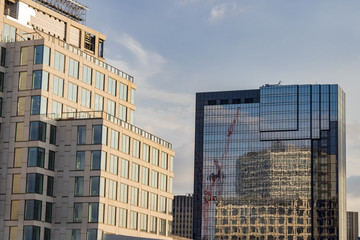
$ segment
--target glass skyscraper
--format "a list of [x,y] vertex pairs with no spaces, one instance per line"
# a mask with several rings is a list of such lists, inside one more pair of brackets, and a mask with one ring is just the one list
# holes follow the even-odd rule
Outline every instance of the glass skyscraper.
[[346,179],[345,152],[345,94],[338,85],[263,85],[260,89],[249,90],[200,93],[196,94],[196,122],[194,188],[194,220],[193,225],[194,239],[212,239],[273,240],[346,239],[346,194],[345,183]]

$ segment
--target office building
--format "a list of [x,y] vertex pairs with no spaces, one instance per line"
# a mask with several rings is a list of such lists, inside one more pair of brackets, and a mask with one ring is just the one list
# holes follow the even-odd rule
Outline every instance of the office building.
[[171,144],[135,126],[134,122],[136,85],[132,76],[106,63],[104,56],[104,46],[107,36],[83,25],[87,8],[74,0],[0,0],[1,13],[0,95],[1,116],[0,151],[0,239],[49,240],[69,239],[74,240],[126,239],[171,239],[172,211],[173,152]]
[[347,212],[347,239],[350,240],[357,240],[359,236],[359,225],[358,212]]
[[190,193],[186,195],[180,195],[174,196],[173,207],[173,235],[176,236],[185,238],[192,239],[192,229],[193,213],[192,215],[193,207],[193,197]]
[[193,226],[194,239],[239,239],[244,240],[257,239],[261,240],[280,239],[298,240],[321,239],[346,239],[346,194],[345,183],[346,179],[345,158],[345,94],[338,85],[271,85],[267,84],[258,89],[250,90],[196,93],[196,119],[195,150]]

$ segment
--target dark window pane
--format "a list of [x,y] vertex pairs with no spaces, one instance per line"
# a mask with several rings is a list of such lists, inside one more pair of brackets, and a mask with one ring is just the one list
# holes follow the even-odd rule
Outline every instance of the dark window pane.
[[25,210],[24,219],[27,220],[36,220],[41,221],[42,203],[41,201],[37,200],[26,200],[25,203]]
[[49,154],[48,165],[48,169],[54,171],[55,163],[55,152],[50,150],[49,149]]
[[38,140],[44,142],[46,141],[46,123],[42,122],[30,122],[29,140],[32,141]]
[[45,217],[45,221],[51,223],[52,219],[52,205],[54,204],[47,202],[46,203],[46,208]]
[[54,178],[50,176],[48,176],[47,187],[47,196],[53,196],[54,180]]
[[78,135],[77,133],[78,138],[77,143],[80,144],[86,144],[86,126],[78,126]]
[[50,144],[56,145],[56,126],[52,125],[50,125]]
[[28,151],[28,166],[31,167],[33,166],[42,167],[43,169],[44,165],[45,153],[45,149],[36,147],[32,148],[29,148]]

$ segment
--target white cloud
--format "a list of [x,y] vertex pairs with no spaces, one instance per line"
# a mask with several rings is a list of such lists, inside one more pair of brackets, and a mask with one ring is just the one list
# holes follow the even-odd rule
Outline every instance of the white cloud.
[[216,21],[223,18],[226,13],[227,13],[228,9],[228,4],[219,4],[212,8],[210,12],[210,16],[209,21],[212,22]]

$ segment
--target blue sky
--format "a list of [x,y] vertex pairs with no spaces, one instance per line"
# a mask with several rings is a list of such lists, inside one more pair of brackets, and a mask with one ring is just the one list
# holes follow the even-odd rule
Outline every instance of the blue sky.
[[321,0],[317,1],[261,0],[114,0],[101,1],[89,0],[82,2],[90,8],[87,16],[87,25],[107,35],[105,46],[105,56],[108,62],[134,76],[138,87],[136,95],[136,125],[141,127],[173,143],[176,154],[175,163],[175,179],[174,188],[175,194],[192,193],[194,133],[194,104],[196,92],[226,90],[253,89],[267,83],[299,84],[338,83],[347,94],[347,148],[348,210],[360,211],[360,112],[358,108],[360,84],[360,1],[355,0],[343,1]]

